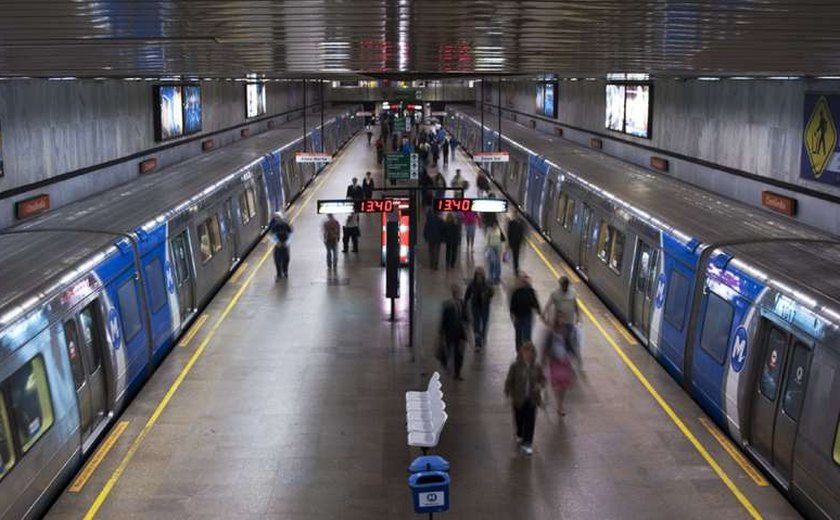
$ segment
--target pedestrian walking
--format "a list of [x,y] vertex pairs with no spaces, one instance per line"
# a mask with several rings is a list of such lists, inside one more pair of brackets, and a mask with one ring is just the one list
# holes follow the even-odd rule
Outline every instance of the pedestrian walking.
[[441,147],[441,151],[444,163],[444,168],[448,167],[449,162],[450,158],[450,142],[448,137],[445,137],[442,143]]
[[433,179],[433,183],[435,188],[434,196],[437,198],[441,198],[445,197],[446,193],[447,184],[445,178],[441,172],[437,172],[437,173]]
[[354,253],[358,253],[358,243],[360,235],[359,222],[358,214],[352,213],[347,216],[344,227],[343,240],[343,247],[342,252],[347,254],[349,242],[352,240],[353,250]]
[[362,187],[358,183],[358,177],[353,177],[350,185],[348,185],[346,192],[346,198],[351,199],[354,201],[359,201],[363,200],[364,196],[364,191]]
[[505,395],[511,399],[516,431],[516,440],[523,452],[529,455],[533,453],[533,439],[538,406],[543,405],[542,392],[546,382],[542,368],[536,359],[536,350],[532,343],[524,342],[519,350],[516,359],[509,368],[504,387]]
[[322,226],[322,231],[323,239],[326,249],[327,269],[337,270],[337,245],[339,241],[341,231],[339,222],[335,218],[333,214],[328,214],[327,217]]
[[384,155],[384,148],[385,144],[384,140],[381,135],[376,141],[375,145],[376,149],[377,159],[377,164],[382,164]]
[[437,356],[443,365],[447,366],[448,359],[453,359],[454,378],[459,381],[463,380],[461,374],[464,352],[464,344],[467,338],[466,331],[467,318],[464,309],[464,305],[461,299],[461,291],[459,285],[455,284],[451,286],[451,299],[447,300],[443,305],[440,328],[440,336]]
[[474,245],[476,230],[478,222],[478,214],[472,211],[461,212],[461,220],[464,226],[466,238],[466,252],[472,256],[474,252]]
[[371,125],[369,124],[367,125],[366,126],[366,132],[368,145],[370,145],[372,140],[373,135],[373,131]]
[[564,275],[558,278],[558,289],[551,294],[543,312],[543,320],[555,327],[565,343],[566,347],[575,359],[581,364],[579,327],[580,321],[580,311],[577,301],[576,290],[572,287],[568,278]]
[[521,216],[518,215],[509,220],[507,230],[507,241],[512,257],[514,274],[519,275],[519,263],[521,246],[524,239],[525,228],[525,224]]
[[362,184],[363,191],[363,195],[364,199],[369,199],[373,198],[373,191],[375,187],[371,172],[368,170]]
[[455,174],[449,183],[452,188],[459,188],[462,190],[459,195],[463,197],[469,187],[469,183],[461,174],[461,169],[456,169]]
[[479,197],[487,197],[491,189],[491,185],[489,180],[484,172],[479,172],[477,176],[476,183],[477,188]]
[[459,143],[455,137],[453,136],[450,140],[449,146],[451,157],[451,158],[454,162],[457,148]]
[[437,166],[440,156],[440,146],[437,139],[433,139],[431,143],[431,152],[433,164],[435,166]]
[[438,214],[431,207],[427,209],[425,226],[424,227],[424,238],[429,246],[430,266],[434,271],[438,269],[439,262],[440,246],[443,239],[443,223]]
[[455,267],[457,261],[459,248],[461,240],[461,224],[453,213],[448,213],[445,220],[443,232],[444,241],[446,246],[445,255],[446,265],[447,269],[451,269]]
[[501,273],[502,251],[502,245],[503,239],[502,234],[497,222],[493,221],[485,230],[485,256],[488,266],[488,275],[492,284],[496,284],[500,283]]
[[512,293],[510,299],[509,310],[515,329],[515,345],[517,352],[521,345],[531,341],[533,325],[534,313],[540,314],[541,309],[536,294],[531,284],[531,280],[526,274],[522,273],[519,277],[517,286]]
[[273,254],[273,258],[276,270],[276,276],[275,281],[279,281],[280,278],[288,278],[288,272],[290,261],[290,245],[293,228],[285,217],[282,211],[276,211],[269,225],[269,236],[274,245]]
[[494,295],[494,290],[487,280],[484,268],[478,266],[475,271],[472,279],[467,287],[464,298],[465,305],[469,304],[473,326],[475,350],[480,351],[486,343],[491,301]]
[[557,413],[561,417],[566,415],[564,403],[566,393],[574,381],[574,372],[571,359],[574,355],[567,342],[563,324],[558,321],[553,323],[549,332],[542,356],[543,364],[547,364],[551,384],[555,397]]

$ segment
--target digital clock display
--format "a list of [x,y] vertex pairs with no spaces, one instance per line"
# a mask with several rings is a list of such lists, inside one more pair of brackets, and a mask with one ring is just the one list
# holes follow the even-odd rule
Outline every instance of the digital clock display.
[[397,200],[391,199],[367,199],[359,202],[357,211],[360,213],[389,213],[398,208]]
[[435,210],[439,212],[463,212],[470,211],[484,213],[504,213],[508,210],[507,200],[502,199],[484,198],[480,199],[466,198],[435,198]]

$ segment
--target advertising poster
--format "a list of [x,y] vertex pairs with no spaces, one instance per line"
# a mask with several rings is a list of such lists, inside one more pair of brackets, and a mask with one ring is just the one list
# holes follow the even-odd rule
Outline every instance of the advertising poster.
[[196,133],[202,130],[202,121],[201,92],[200,86],[194,85],[187,85],[183,87],[183,105],[184,133],[189,134]]
[[650,87],[647,85],[629,85],[625,87],[625,133],[639,137],[648,138],[649,132],[650,95],[649,97]]
[[249,118],[256,117],[265,113],[266,109],[265,91],[263,83],[251,83],[246,85],[246,117]]
[[816,181],[834,185],[840,185],[840,150],[838,150],[838,121],[840,121],[840,95],[805,94],[804,107],[804,123],[801,147],[801,157],[800,178]]
[[625,89],[624,85],[606,84],[606,114],[605,125],[607,129],[622,132],[624,129],[624,105]]
[[182,90],[181,86],[161,86],[159,91],[160,135],[161,139],[165,140],[177,137],[183,135],[183,121]]

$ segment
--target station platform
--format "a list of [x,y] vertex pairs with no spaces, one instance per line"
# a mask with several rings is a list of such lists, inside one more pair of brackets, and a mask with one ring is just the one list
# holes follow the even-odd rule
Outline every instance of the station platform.
[[[396,323],[388,322],[389,304],[384,297],[384,269],[380,267],[379,216],[362,215],[361,252],[341,254],[336,276],[328,275],[315,199],[343,197],[350,178],[372,171],[379,187],[383,176],[364,134],[352,140],[288,211],[294,228],[289,278],[276,281],[268,243],[260,243],[153,376],[79,475],[52,508],[47,518],[285,518],[330,519],[415,518],[407,482],[407,466],[420,451],[406,446],[404,391],[423,389],[430,374],[439,367],[432,354],[441,306],[452,283],[464,284],[483,259],[483,239],[479,230],[474,258],[462,251],[456,270],[429,270],[424,242],[418,242],[418,343],[408,349],[407,280],[403,272],[403,297],[398,302]],[[522,269],[530,275],[543,305],[563,272],[572,278],[584,309],[583,373],[567,396],[567,416],[559,417],[551,406],[538,413],[533,456],[521,454],[514,442],[511,410],[503,395],[503,381],[514,356],[514,332],[507,310],[507,293],[513,286],[512,267],[507,263],[492,307],[487,348],[478,355],[468,348],[461,382],[444,373],[442,380],[449,418],[435,451],[451,462],[451,509],[438,517],[455,519],[660,518],[799,518],[796,511],[745,458],[533,230],[523,251]],[[475,194],[475,167],[461,151],[445,171],[448,178],[460,167]],[[537,324],[535,339],[545,332]]]

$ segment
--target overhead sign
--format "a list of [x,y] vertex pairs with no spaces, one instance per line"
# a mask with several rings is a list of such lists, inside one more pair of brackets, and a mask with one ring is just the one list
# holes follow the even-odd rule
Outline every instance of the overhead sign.
[[296,152],[295,157],[297,163],[327,163],[331,162],[333,156],[329,153],[313,152]]
[[16,202],[14,206],[16,218],[20,220],[24,219],[46,212],[50,207],[50,196],[47,194],[42,194]]
[[488,198],[436,198],[434,206],[435,210],[439,212],[463,212],[470,211],[484,213],[506,213],[508,209],[508,201],[504,199]]
[[339,199],[334,199],[330,200],[317,200],[317,214],[350,214],[356,212],[355,203],[353,200]]
[[398,117],[394,118],[393,129],[394,133],[402,133],[407,131],[407,123],[406,118]]
[[505,151],[500,152],[478,152],[473,154],[473,158],[475,162],[482,163],[504,163],[509,162],[509,153]]
[[840,96],[830,95],[806,94],[804,110],[804,129],[801,147],[801,163],[800,174],[801,178],[837,185],[840,184],[840,155],[837,148],[839,131],[837,126],[840,121]]
[[385,155],[385,175],[387,180],[396,180],[417,179],[419,172],[419,159],[416,153],[407,154],[397,153],[389,153]]

